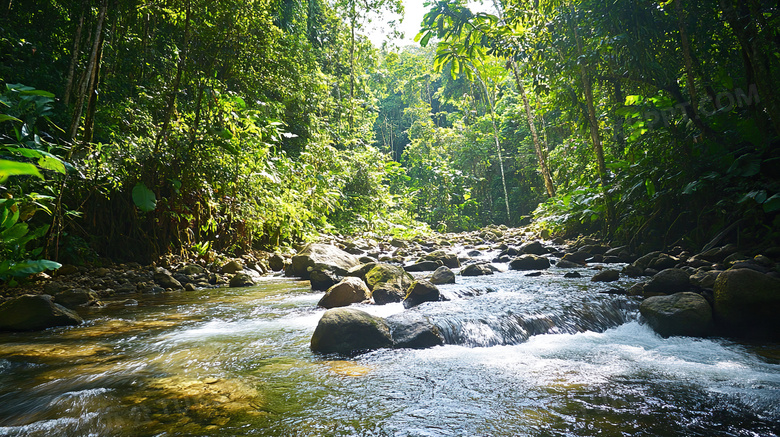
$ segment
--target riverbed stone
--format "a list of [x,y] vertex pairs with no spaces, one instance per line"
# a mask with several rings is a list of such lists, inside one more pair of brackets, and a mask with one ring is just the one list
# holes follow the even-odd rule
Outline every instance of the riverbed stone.
[[659,272],[652,277],[647,283],[644,288],[645,297],[656,295],[670,295],[680,292],[687,291],[690,287],[689,279],[690,275],[685,270],[674,268],[670,268]]
[[372,292],[373,299],[376,304],[384,304],[388,303],[399,302],[404,299],[407,290],[415,279],[401,267],[389,264],[381,263],[377,263],[370,271],[366,273],[365,278],[368,287]]
[[714,315],[717,323],[725,329],[727,334],[780,338],[780,280],[771,277],[751,269],[732,269],[719,274],[714,286]]
[[723,272],[719,270],[710,270],[708,271],[700,270],[689,276],[689,280],[690,284],[696,287],[707,289],[713,288],[718,276]]
[[220,267],[220,273],[225,274],[235,274],[244,270],[244,265],[240,261],[236,260],[232,260]]
[[575,268],[580,268],[583,266],[582,265],[565,259],[561,259],[554,265],[558,268],[568,269]]
[[169,271],[163,268],[159,267],[155,270],[153,277],[154,282],[158,284],[160,287],[165,288],[177,290],[183,288],[181,283],[173,277]]
[[439,263],[446,266],[450,268],[460,268],[460,262],[457,255],[458,254],[446,252],[443,250],[437,250],[421,257],[417,262],[429,261],[433,261]]
[[278,272],[284,269],[285,264],[285,260],[283,256],[278,253],[273,253],[268,259],[268,264],[272,271]]
[[68,289],[70,290],[65,290],[53,296],[55,302],[67,308],[72,309],[79,306],[95,305],[100,303],[99,298],[96,292],[92,290],[80,289]]
[[419,272],[434,271],[444,264],[436,261],[430,260],[423,260],[425,261],[420,261],[413,264],[407,265],[403,268],[408,272]]
[[240,287],[247,287],[255,285],[255,283],[252,278],[248,274],[244,273],[237,273],[232,277],[230,278],[229,283],[229,287],[233,288]]
[[460,272],[461,276],[476,276],[493,275],[494,273],[488,264],[484,263],[479,263],[475,264],[471,264],[463,268]]
[[206,273],[206,270],[202,267],[196,264],[188,264],[175,271],[178,273],[185,275],[192,276]]
[[444,337],[438,328],[426,317],[420,314],[412,312],[403,312],[387,318],[386,321],[391,330],[391,334],[395,348],[400,348],[423,349],[443,345],[445,341]]
[[56,303],[50,295],[24,295],[1,303],[0,306],[0,331],[25,331],[40,330],[56,326],[77,325],[82,322],[81,317],[73,311]]
[[403,306],[406,308],[411,308],[426,302],[435,302],[441,300],[441,293],[435,285],[426,280],[420,280],[413,282],[409,288],[403,301]]
[[586,252],[575,252],[571,253],[567,253],[563,256],[562,261],[566,261],[574,263],[580,266],[584,264],[589,257],[590,259],[590,254]]
[[318,264],[326,266],[337,275],[344,276],[349,269],[361,264],[358,257],[344,251],[333,245],[312,243],[304,247],[299,253],[292,257],[291,264],[286,272],[288,276],[299,277],[303,279],[309,279],[313,267]]
[[602,270],[594,275],[591,279],[592,282],[613,282],[619,280],[620,276],[620,272],[613,270]]
[[385,320],[354,308],[345,307],[330,309],[325,312],[319,322],[311,338],[310,347],[312,351],[323,353],[335,353],[351,355],[365,351],[393,347],[393,341],[389,327]]
[[330,287],[318,303],[318,306],[325,308],[345,307],[355,303],[359,303],[371,299],[371,292],[363,280],[356,277],[346,277],[340,282]]
[[714,326],[713,321],[712,308],[705,298],[698,294],[689,292],[683,292],[665,296],[656,296],[645,299],[640,306],[640,313],[652,328],[660,335],[664,337],[675,336],[692,336],[699,337],[711,334]]
[[533,241],[522,244],[518,249],[518,251],[524,254],[543,255],[549,252],[542,244],[540,241]]
[[511,261],[509,267],[513,270],[542,270],[550,267],[550,262],[548,258],[530,254],[526,254],[518,257]]
[[445,266],[441,266],[436,269],[429,280],[432,284],[436,285],[447,284],[454,284],[456,281],[456,277],[453,271],[449,268]]

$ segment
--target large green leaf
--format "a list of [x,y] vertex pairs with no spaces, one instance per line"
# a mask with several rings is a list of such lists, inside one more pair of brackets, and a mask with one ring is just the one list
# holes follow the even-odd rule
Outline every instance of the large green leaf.
[[30,175],[44,179],[35,165],[32,164],[6,160],[0,160],[0,182],[5,181],[10,176]]
[[763,203],[763,207],[764,211],[768,213],[773,212],[780,210],[780,194],[775,194],[768,199]]
[[140,183],[136,184],[132,191],[132,197],[135,204],[138,208],[145,212],[153,211],[156,207],[157,201],[155,194],[144,184],[139,182]]

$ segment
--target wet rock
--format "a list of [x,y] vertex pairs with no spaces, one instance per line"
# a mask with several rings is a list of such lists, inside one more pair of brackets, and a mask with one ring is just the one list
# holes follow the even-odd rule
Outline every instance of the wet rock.
[[395,348],[402,348],[421,349],[444,345],[444,338],[439,329],[425,317],[419,314],[405,312],[388,317],[386,321],[391,330],[391,334]]
[[158,284],[160,287],[174,289],[181,289],[182,287],[181,283],[172,276],[169,271],[163,268],[159,267],[155,270],[153,278],[154,282]]
[[64,276],[71,275],[75,274],[79,272],[79,268],[73,265],[69,264],[63,264],[61,267],[54,272],[55,276]]
[[324,296],[318,301],[318,306],[325,308],[332,308],[349,306],[354,303],[359,303],[371,299],[371,292],[362,279],[355,277],[345,277],[341,282],[329,288]]
[[537,241],[533,241],[521,245],[518,249],[519,252],[523,254],[542,255],[550,252],[543,246],[541,242]]
[[235,274],[244,270],[244,265],[237,260],[232,260],[220,267],[220,273],[225,274]]
[[436,269],[429,280],[429,282],[435,285],[448,284],[453,284],[456,282],[456,278],[454,272],[449,268],[445,266],[441,266]]
[[83,321],[75,312],[54,302],[51,295],[24,295],[1,303],[0,306],[0,331],[23,331],[40,330],[56,326],[77,325]]
[[591,279],[592,282],[613,282],[619,280],[620,276],[620,272],[613,270],[602,270],[594,275]]
[[372,294],[375,303],[380,305],[388,303],[399,302],[404,299],[407,290],[415,279],[410,275],[401,267],[388,264],[378,263],[365,275],[365,280]]
[[696,258],[711,262],[720,262],[724,260],[729,256],[737,252],[738,248],[735,244],[730,244],[723,246],[710,249],[699,254],[695,255]]
[[107,268],[103,267],[98,267],[100,268],[97,268],[92,271],[92,275],[95,277],[101,278],[107,276],[110,272],[111,271]]
[[408,272],[416,272],[435,271],[441,264],[435,261],[429,261],[422,261],[409,265],[402,267]]
[[527,277],[538,277],[542,275],[542,272],[538,271],[534,272],[528,273],[523,276]]
[[634,261],[632,265],[639,268],[639,269],[644,270],[648,268],[653,259],[659,256],[662,252],[658,251],[654,251],[643,256]]
[[45,284],[43,290],[45,294],[53,295],[58,293],[68,288],[66,285],[58,281],[52,281]]
[[564,274],[564,278],[581,278],[582,276],[579,272],[575,271],[573,272],[566,272],[568,273]]
[[526,254],[518,257],[511,261],[509,267],[514,270],[542,270],[546,269],[550,267],[549,259],[535,255]]
[[714,286],[714,315],[718,324],[726,329],[728,334],[764,337],[776,339],[780,336],[780,280],[771,277],[750,269],[732,269],[719,274]]
[[364,281],[366,281],[366,274],[378,264],[375,262],[371,262],[369,263],[362,264],[352,268],[347,272],[346,276],[355,277],[362,279]]
[[244,273],[237,273],[229,280],[229,287],[233,288],[240,287],[247,287],[255,285],[254,281],[252,279],[248,274]]
[[185,292],[186,291],[195,291],[197,290],[196,286],[192,283],[188,283],[184,285]]
[[341,281],[342,277],[336,273],[327,265],[318,264],[310,268],[309,277],[312,291],[324,291]]
[[554,265],[558,268],[570,269],[571,268],[578,268],[582,267],[582,265],[568,260],[562,259],[561,259]]
[[607,290],[603,291],[598,292],[602,294],[619,295],[627,295],[627,290],[624,289],[619,287],[615,287],[617,288],[611,288]]
[[660,271],[667,269],[673,268],[679,263],[679,259],[673,257],[667,254],[663,253],[658,256],[652,259],[647,267]]
[[418,261],[418,263],[426,261],[433,261],[450,268],[456,268],[460,267],[460,263],[456,253],[449,253],[442,250],[437,250],[421,257]]
[[563,256],[562,261],[566,261],[571,262],[580,266],[584,264],[586,260],[590,257],[590,254],[586,252],[576,252],[572,253],[567,253]]
[[717,270],[705,271],[700,270],[695,273],[689,277],[689,283],[694,286],[701,288],[708,289],[713,288],[716,280],[722,271]]
[[609,246],[601,244],[586,244],[578,249],[578,252],[582,252],[591,255],[604,255],[610,248]]
[[288,276],[299,277],[309,280],[312,269],[315,265],[327,266],[329,270],[340,276],[344,276],[349,269],[360,264],[359,258],[344,251],[333,245],[319,244],[312,244],[308,245],[296,255],[292,257],[291,264],[286,272]]
[[632,296],[644,296],[644,288],[646,284],[645,282],[640,282],[630,286],[627,290],[627,295]]
[[641,268],[633,265],[629,265],[624,267],[621,271],[622,274],[628,277],[632,278],[636,278],[642,276],[644,272]]
[[738,261],[730,264],[730,269],[749,269],[757,271],[757,272],[765,274],[769,272],[768,268],[756,263],[752,259],[747,261]]
[[207,273],[205,269],[197,264],[187,264],[177,270],[177,273],[184,275],[191,276],[203,274]]
[[273,253],[268,260],[268,264],[272,271],[278,272],[284,269],[285,263],[285,259],[281,254],[277,253]]
[[425,280],[417,280],[409,288],[403,301],[403,306],[408,309],[426,302],[433,302],[440,301],[442,298],[440,292],[436,286]]
[[138,291],[138,289],[136,285],[130,282],[126,282],[128,283],[121,284],[117,287],[114,290],[115,293],[121,294],[134,293]]
[[60,292],[53,297],[55,302],[69,309],[73,309],[79,306],[85,306],[99,304],[100,302],[97,293],[91,290],[79,289],[73,289]]
[[460,272],[461,276],[474,276],[493,275],[494,273],[488,264],[482,263],[475,264],[471,264],[463,268]]
[[310,342],[310,347],[313,352],[328,353],[353,354],[376,349],[393,347],[393,341],[389,327],[384,319],[353,308],[334,308],[326,311],[318,323]]
[[646,297],[656,295],[669,295],[681,292],[686,291],[690,288],[689,277],[689,273],[684,270],[675,268],[670,268],[662,271],[653,276],[644,287],[644,294]]
[[656,296],[645,299],[640,306],[640,313],[652,328],[660,335],[665,337],[674,336],[705,336],[711,334],[713,329],[713,313],[709,303],[699,294],[688,292],[684,292],[665,296]]

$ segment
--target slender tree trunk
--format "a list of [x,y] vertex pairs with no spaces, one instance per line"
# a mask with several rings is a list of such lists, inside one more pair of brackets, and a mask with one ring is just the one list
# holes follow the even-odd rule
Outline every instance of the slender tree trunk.
[[711,136],[711,130],[707,128],[699,115],[697,107],[698,100],[695,83],[693,63],[691,53],[690,43],[685,23],[685,14],[682,7],[681,0],[674,0],[678,20],[678,24],[683,55],[686,75],[688,92],[690,97],[690,113],[692,120],[698,129],[707,136]]
[[555,190],[551,175],[547,163],[546,154],[542,147],[535,125],[533,112],[530,106],[526,91],[519,74],[516,62],[510,58],[510,62],[518,90],[520,91],[532,136],[532,139],[547,193],[550,198],[555,197]]
[[69,105],[71,96],[73,92],[73,82],[80,52],[81,37],[85,18],[85,12],[88,8],[83,4],[82,10],[74,39],[74,45],[71,58],[71,62],[69,67],[63,99],[63,103],[66,107]]
[[101,4],[96,26],[92,51],[82,84],[73,113],[71,125],[68,132],[68,138],[72,141],[75,137],[79,127],[85,99],[86,98],[87,90],[93,88],[90,86],[91,78],[98,62],[98,57],[100,50],[100,45],[102,41],[102,32],[107,10],[107,0],[104,0]]
[[191,2],[188,2],[185,18],[185,30],[183,46],[178,64],[176,73],[168,99],[167,107],[164,117],[163,125],[155,141],[154,153],[157,157],[162,142],[168,131],[175,106],[176,96],[178,94],[182,75],[184,67],[187,57],[187,53],[189,44],[190,30]]
[[[608,194],[607,183],[607,173],[603,148],[598,122],[596,115],[592,87],[587,66],[584,62],[580,64],[580,70],[583,89],[587,107],[590,132],[597,163],[597,167],[607,212],[607,234],[611,232],[614,215],[613,206]],[[581,39],[577,30],[577,25],[575,22],[573,25],[578,54],[581,59],[584,55],[584,51]]]
[[355,40],[356,14],[354,2],[353,1],[350,20],[351,28],[350,60],[350,90],[349,115],[348,119],[349,123],[349,131],[351,136],[353,131],[354,121],[354,99],[355,77]]
[[483,86],[488,102],[496,150],[498,158],[503,190],[507,216],[507,225],[511,224],[511,216],[508,197],[508,193],[502,156],[498,131],[493,108],[493,102],[485,82],[482,78],[478,70],[474,68],[477,77]]
[[87,112],[85,120],[84,129],[83,141],[87,143],[91,142],[93,137],[94,121],[98,96],[98,86],[100,78],[102,54],[103,50],[103,34],[101,34],[101,40],[96,63],[90,78],[90,85],[88,89],[88,94],[89,98],[87,106]]

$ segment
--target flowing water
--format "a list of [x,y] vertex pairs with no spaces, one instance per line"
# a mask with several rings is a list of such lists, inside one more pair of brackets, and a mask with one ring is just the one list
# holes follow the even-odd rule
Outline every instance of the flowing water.
[[778,345],[738,343],[724,339],[661,338],[636,320],[638,303],[630,298],[601,293],[616,285],[591,284],[587,270],[581,279],[562,279],[563,271],[552,268],[537,278],[510,271],[487,277],[458,278],[458,284],[440,287],[450,301],[430,303],[405,311],[400,304],[356,307],[383,317],[410,310],[427,316],[444,332],[448,345],[425,350],[381,350],[351,358],[316,355],[309,350],[309,340],[323,311],[315,306],[322,294],[309,292],[308,283],[274,278],[251,288],[181,292],[138,297],[139,305],[83,310],[86,324],[37,333],[0,333],[0,436],[167,436],[171,435],[354,436],[774,436],[780,434],[780,354]]

